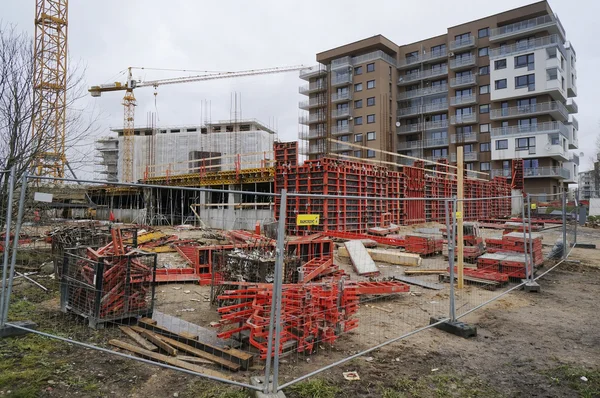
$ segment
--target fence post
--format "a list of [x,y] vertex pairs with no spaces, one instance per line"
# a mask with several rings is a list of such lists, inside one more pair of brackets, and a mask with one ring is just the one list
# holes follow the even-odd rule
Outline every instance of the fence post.
[[452,209],[452,225],[450,221],[450,215],[449,200],[445,200],[445,210],[447,234],[448,246],[448,255],[450,279],[450,296],[449,313],[450,321],[456,321],[455,302],[454,279],[454,273],[455,237],[455,223],[456,203],[456,199],[454,199]]
[[15,169],[13,165],[9,174],[8,199],[6,207],[6,226],[4,248],[3,259],[2,282],[0,294],[0,328],[4,327],[6,319],[4,315],[4,309],[5,293],[7,289],[7,284],[8,262],[10,242],[10,234],[12,218],[12,206],[14,187],[14,179]]
[[287,200],[287,193],[285,189],[282,189],[281,194],[281,203],[278,228],[276,256],[276,277],[274,281],[274,286],[275,294],[273,299],[276,304],[275,321],[275,349],[273,363],[273,383],[272,392],[277,394],[278,388],[279,360],[280,354],[279,354],[282,323],[282,296],[283,274],[284,247],[285,231],[286,207],[284,204]]
[[566,214],[566,192],[563,188],[562,195],[562,218],[563,246],[563,258],[566,258],[567,252],[567,232],[566,227],[567,229]]
[[[529,256],[530,262],[529,281],[532,282],[534,281],[534,265],[535,267],[533,250],[532,231],[531,206],[531,196],[528,192],[527,196],[527,200],[529,229]],[[527,244],[527,241],[524,243]]]
[[[282,273],[284,242],[285,219],[287,203],[287,194],[285,189],[281,189],[281,193],[279,215],[277,234],[276,259],[274,274],[274,279],[268,336],[266,361],[265,366],[265,379],[263,392],[268,395],[271,376],[271,366],[272,360],[271,356],[273,352],[273,337],[276,319],[275,315],[279,306],[279,312],[281,311],[281,301],[277,302],[278,285],[280,286],[282,282]],[[279,350],[277,345],[280,341],[277,337],[276,346],[275,369],[273,378],[274,380],[273,390],[276,394],[276,381],[278,370]],[[280,312],[277,317],[279,320],[281,316]]]

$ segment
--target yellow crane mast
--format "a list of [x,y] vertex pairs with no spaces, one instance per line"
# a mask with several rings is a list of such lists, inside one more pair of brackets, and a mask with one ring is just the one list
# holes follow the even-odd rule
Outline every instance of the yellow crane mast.
[[93,97],[99,97],[103,92],[120,91],[126,91],[123,99],[124,111],[122,178],[123,182],[133,182],[133,168],[134,158],[133,149],[134,123],[136,100],[134,94],[134,89],[144,87],[154,87],[155,89],[159,86],[164,85],[185,83],[209,80],[282,73],[302,70],[307,67],[301,65],[297,66],[280,67],[231,72],[214,73],[146,81],[137,81],[132,78],[132,69],[149,69],[147,68],[140,68],[128,67],[127,80],[125,83],[119,82],[93,86],[88,90]]

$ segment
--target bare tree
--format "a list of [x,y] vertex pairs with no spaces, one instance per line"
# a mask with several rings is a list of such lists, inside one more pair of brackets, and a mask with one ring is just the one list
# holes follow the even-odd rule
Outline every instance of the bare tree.
[[[14,26],[5,26],[0,21],[0,169],[8,170],[15,166],[17,180],[32,167],[34,160],[41,154],[50,150],[52,140],[35,138],[32,134],[32,124],[36,108],[33,99],[33,79],[34,67],[33,40],[28,34],[18,32]],[[78,107],[81,98],[87,94],[83,78],[84,71],[79,64],[69,70],[67,85],[67,101],[66,146],[70,164],[77,165],[89,158],[91,145],[82,145],[86,138],[90,137],[96,127],[94,115]],[[8,174],[0,174],[0,197],[5,205],[8,187]],[[42,120],[42,126],[46,123]]]

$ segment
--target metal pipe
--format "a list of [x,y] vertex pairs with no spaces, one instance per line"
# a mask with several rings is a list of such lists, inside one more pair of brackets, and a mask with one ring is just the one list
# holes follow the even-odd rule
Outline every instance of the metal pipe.
[[274,282],[274,291],[273,299],[276,303],[275,320],[275,345],[273,373],[273,385],[272,392],[277,394],[278,388],[279,360],[280,355],[279,353],[282,323],[282,296],[283,274],[283,267],[285,231],[285,219],[286,213],[284,204],[287,199],[287,193],[285,189],[282,189],[281,194],[281,202],[278,228],[277,247],[276,252],[277,256],[276,261],[277,276]]
[[451,322],[456,320],[454,278],[455,274],[454,269],[454,261],[456,233],[456,198],[454,198],[452,208],[452,224],[450,224],[449,207],[448,201],[445,201],[446,221],[448,234],[448,257],[449,261],[450,283],[450,300],[449,314]]
[[528,213],[529,227],[529,246],[530,254],[529,252],[530,264],[530,281],[533,282],[534,268],[534,256],[533,251],[532,230],[531,207],[531,197],[528,193],[527,198]]
[[528,275],[530,271],[528,265],[527,267],[527,262],[529,261],[528,257],[527,248],[527,225],[526,214],[525,210],[526,202],[524,197],[522,197],[522,218],[523,226],[524,248],[524,255],[525,265],[526,275],[526,279],[529,279],[529,275]]
[[567,226],[566,217],[566,193],[563,187],[562,198],[562,208],[563,236],[563,258],[566,258],[567,252],[567,234],[566,230]]
[[24,209],[28,179],[28,173],[24,172],[21,188],[17,218],[12,248],[10,268],[8,276],[8,285],[5,297],[2,323],[4,324],[7,320],[11,294],[12,290],[18,245]]
[[0,294],[0,328],[2,328],[6,319],[4,315],[4,308],[5,294],[7,285],[6,282],[8,270],[8,264],[10,240],[10,232],[12,220],[12,208],[14,185],[15,168],[14,165],[11,169],[9,177],[9,184],[8,188],[9,190],[6,211],[6,227],[3,259],[2,282]]

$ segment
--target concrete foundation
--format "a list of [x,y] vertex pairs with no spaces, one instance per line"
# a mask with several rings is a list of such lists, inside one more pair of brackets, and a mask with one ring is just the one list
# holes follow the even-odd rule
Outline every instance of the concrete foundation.
[[[477,329],[475,326],[469,325],[463,322],[457,321],[447,321],[442,323],[435,326],[437,328],[460,337],[466,338],[475,337],[477,334]],[[439,322],[446,317],[430,317],[430,325]]]
[[531,292],[538,293],[541,291],[541,287],[540,286],[537,282],[533,281],[527,281],[523,280],[524,283],[525,281],[524,290],[526,292]]
[[[260,391],[254,391],[253,393],[253,397],[258,398],[285,398],[285,395],[282,390],[276,393],[268,393],[266,394]],[[264,387],[265,383],[265,379],[262,377],[253,376],[250,381],[253,386],[262,387]],[[273,384],[269,383],[271,384],[269,387]]]

